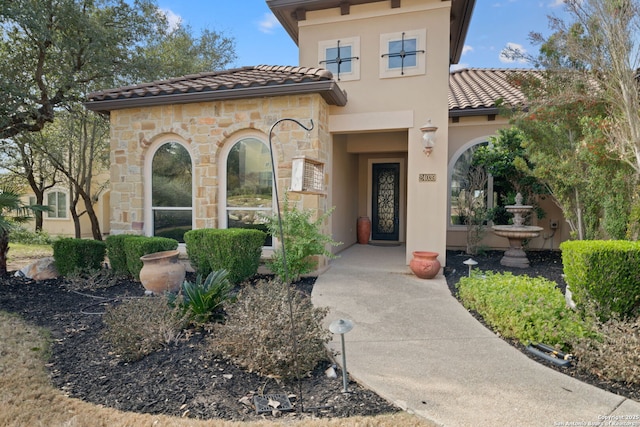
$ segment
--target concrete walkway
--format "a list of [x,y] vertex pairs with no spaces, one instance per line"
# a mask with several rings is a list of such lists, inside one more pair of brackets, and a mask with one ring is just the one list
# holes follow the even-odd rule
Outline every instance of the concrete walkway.
[[[342,252],[339,258],[332,261],[330,269],[317,279],[312,296],[314,305],[330,307],[327,323],[340,318],[351,319],[355,325],[353,330],[345,335],[348,373],[351,377],[406,410],[445,426],[549,426],[572,425],[640,425],[640,403],[598,389],[550,369],[528,358],[481,325],[451,296],[443,275],[429,281],[416,278],[405,264],[405,248],[356,245]],[[338,335],[330,344],[333,350],[340,352],[340,339]]]

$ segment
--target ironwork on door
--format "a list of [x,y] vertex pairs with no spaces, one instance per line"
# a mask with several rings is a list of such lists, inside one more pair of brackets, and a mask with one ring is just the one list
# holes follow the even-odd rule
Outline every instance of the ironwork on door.
[[397,241],[399,237],[399,191],[400,167],[399,163],[374,163],[372,166],[372,240],[386,240]]

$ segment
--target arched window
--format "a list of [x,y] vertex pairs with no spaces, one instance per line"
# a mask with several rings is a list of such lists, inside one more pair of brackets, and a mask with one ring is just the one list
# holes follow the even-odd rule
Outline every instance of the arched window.
[[151,169],[151,205],[153,228],[153,235],[157,236],[173,238],[182,243],[184,242],[184,233],[192,229],[192,163],[190,155],[186,148],[177,142],[169,142],[160,146],[154,154]]
[[[252,228],[267,231],[264,221],[264,216],[271,216],[273,211],[273,189],[271,159],[267,145],[259,139],[252,137],[247,137],[236,142],[229,151],[226,160],[226,206],[225,211],[226,227],[231,228]],[[271,236],[267,236],[264,246],[272,246]]]
[[488,145],[486,138],[470,143],[454,156],[450,165],[450,183],[449,224],[454,226],[458,225],[465,226],[469,215],[476,211],[493,209],[499,201],[499,196],[496,192],[496,184],[494,178],[481,167],[473,167],[472,162],[474,153],[479,147]]

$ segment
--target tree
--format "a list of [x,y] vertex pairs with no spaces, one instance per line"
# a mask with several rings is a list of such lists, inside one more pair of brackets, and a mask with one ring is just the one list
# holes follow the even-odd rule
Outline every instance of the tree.
[[46,123],[52,122],[59,107],[81,100],[87,87],[127,81],[136,74],[135,66],[141,62],[142,46],[168,26],[152,0],[12,0],[2,2],[0,9],[0,91],[3,95],[3,101],[0,107],[0,139],[11,138],[21,133],[41,130]]
[[[108,135],[109,131],[109,122],[103,117],[89,112],[80,105],[76,104],[59,113],[57,118],[45,131],[40,133],[42,137],[31,147],[46,157],[47,161],[62,175],[69,189],[70,201],[70,212],[74,222],[75,238],[81,238],[80,217],[86,213],[91,224],[92,235],[95,240],[102,240],[102,235],[98,218],[93,206],[104,188],[94,188],[94,177],[100,171],[105,169],[108,163],[109,153]],[[78,212],[79,200],[82,200],[83,211]]]
[[[527,135],[527,150],[536,166],[532,170],[535,175],[544,181],[562,209],[576,238],[618,237],[630,223],[629,216],[633,203],[640,203],[637,197],[637,185],[640,174],[640,117],[637,69],[640,65],[640,11],[637,0],[567,0],[566,5],[571,19],[566,21],[551,17],[552,36],[545,38],[533,32],[531,39],[541,44],[540,55],[530,59],[541,71],[535,78],[521,79],[521,85],[529,100],[529,110],[518,115],[515,122]],[[620,224],[626,218],[626,227]]]
[[7,257],[9,249],[9,234],[15,223],[26,221],[29,217],[29,212],[38,210],[47,209],[42,207],[32,206],[27,206],[22,203],[20,199],[20,193],[15,187],[4,184],[0,187],[0,277],[7,275]]
[[[79,237],[79,217],[85,213],[90,217],[94,237],[99,238],[101,234],[93,208],[96,195],[91,193],[92,176],[83,174],[96,172],[96,159],[108,152],[109,139],[100,129],[106,121],[81,112],[80,102],[90,90],[224,68],[235,59],[234,40],[212,30],[204,30],[198,38],[193,36],[190,27],[181,25],[171,28],[153,0],[13,0],[0,5],[0,90],[6,95],[0,108],[0,138],[3,142],[0,165],[23,176],[36,196],[38,203],[42,203],[45,191],[55,185],[57,177],[44,172],[51,169],[62,172],[72,193],[71,214]],[[62,113],[64,119],[53,126],[51,132],[44,127]],[[79,200],[84,200],[84,210],[78,213],[76,206]],[[108,168],[108,156],[104,156],[99,165]],[[36,225],[41,227],[42,217],[36,215]],[[53,166],[42,164],[43,157]]]
[[[37,144],[33,141],[43,136],[39,133],[27,133],[19,135],[4,142],[0,147],[0,165],[9,171],[16,177],[20,178],[28,183],[35,196],[36,201],[35,205],[44,205],[44,195],[46,191],[54,187],[58,182],[58,171],[48,162],[46,157],[40,151],[36,149]],[[43,212],[38,210],[34,212],[35,220],[35,231],[41,231],[43,223]]]
[[233,38],[227,37],[221,33],[207,29],[202,30],[199,37],[194,37],[191,27],[180,24],[175,28],[169,30],[147,45],[142,52],[143,61],[138,67],[139,71],[139,79],[143,81],[149,81],[184,75],[224,69],[235,60],[235,42]]

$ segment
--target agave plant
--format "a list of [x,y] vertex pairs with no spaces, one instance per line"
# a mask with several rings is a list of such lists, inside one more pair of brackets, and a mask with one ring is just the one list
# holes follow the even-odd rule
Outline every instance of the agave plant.
[[233,298],[233,285],[227,278],[228,274],[226,270],[212,271],[203,282],[202,276],[198,275],[195,283],[184,281],[181,289],[182,295],[182,299],[179,303],[185,313],[192,323],[201,324],[208,322],[213,318],[220,317],[220,310],[224,304]]

